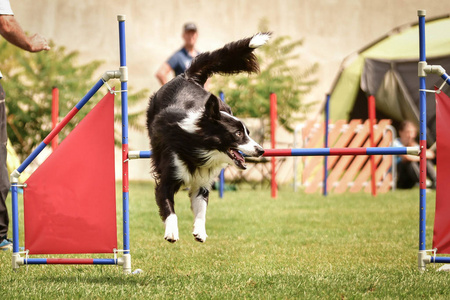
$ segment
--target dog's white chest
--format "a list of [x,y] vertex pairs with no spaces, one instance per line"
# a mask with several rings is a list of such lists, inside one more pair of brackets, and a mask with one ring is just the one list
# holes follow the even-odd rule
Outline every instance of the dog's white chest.
[[176,169],[175,176],[187,186],[203,187],[207,187],[212,184],[213,180],[217,177],[221,169],[225,167],[228,163],[228,156],[222,154],[218,151],[213,151],[207,154],[208,159],[204,165],[200,166],[192,173],[188,169],[186,165],[178,156],[179,155],[174,154],[173,163]]

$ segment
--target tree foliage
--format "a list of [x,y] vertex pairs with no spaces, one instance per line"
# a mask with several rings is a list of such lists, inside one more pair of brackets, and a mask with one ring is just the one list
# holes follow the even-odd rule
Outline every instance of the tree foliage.
[[[2,40],[0,44],[0,61],[1,71],[4,77],[1,82],[4,88],[6,96],[7,118],[7,125],[8,136],[15,150],[22,160],[50,133],[52,125],[51,118],[52,96],[52,87],[59,87],[59,115],[64,117],[92,87],[102,74],[98,69],[103,64],[98,59],[85,64],[77,64],[79,53],[75,51],[69,52],[63,47],[51,44],[51,50],[37,53],[30,53],[22,50]],[[101,89],[77,114],[59,134],[59,139],[62,140],[102,97],[106,90]],[[147,92],[143,90],[133,95],[128,95],[131,106],[141,99]],[[130,115],[130,125],[139,128],[135,115]],[[116,105],[120,106],[120,101],[115,101]]]
[[[304,97],[318,81],[314,76],[318,68],[317,63],[307,67],[299,67],[299,56],[295,51],[304,44],[302,40],[293,40],[288,36],[272,36],[271,40],[265,45],[254,51],[259,60],[261,72],[257,74],[240,74],[236,76],[224,77],[216,76],[211,82],[213,92],[224,91],[226,101],[236,115],[243,117],[261,118],[267,121],[270,117],[270,104],[269,97],[272,92],[277,94],[278,104],[277,102],[279,124],[288,130],[292,130],[293,122],[300,118],[301,113],[305,114],[312,103],[305,103]],[[267,31],[267,21],[263,20],[260,24],[260,31]]]

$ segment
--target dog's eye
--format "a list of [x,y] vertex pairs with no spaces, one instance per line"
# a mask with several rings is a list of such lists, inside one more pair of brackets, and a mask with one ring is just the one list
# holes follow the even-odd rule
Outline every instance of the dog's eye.
[[242,131],[236,131],[235,133],[237,137],[242,137],[243,135]]

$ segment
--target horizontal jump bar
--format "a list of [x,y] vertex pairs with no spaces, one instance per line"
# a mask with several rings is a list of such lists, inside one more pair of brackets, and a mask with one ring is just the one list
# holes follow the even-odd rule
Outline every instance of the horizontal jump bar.
[[437,257],[431,256],[431,261],[429,262],[434,263],[450,263],[450,257]]
[[[407,154],[412,155],[419,155],[420,152],[418,147],[368,147],[366,148],[305,148],[283,149],[265,149],[263,156],[267,157],[278,156],[332,156],[355,155],[403,155]],[[150,158],[152,151],[129,151],[128,159]]]
[[57,264],[66,265],[70,264],[71,265],[85,264],[92,265],[117,265],[117,259],[79,259],[75,258],[71,259],[57,258],[50,259],[52,258],[25,258],[24,260],[24,264],[30,264],[28,265],[35,264]]
[[366,148],[321,148],[279,149],[265,149],[263,156],[269,157],[274,156],[332,156],[355,155],[403,155],[407,154],[414,155],[419,155],[419,147],[368,147]]
[[131,159],[149,158],[151,157],[152,151],[129,151],[128,154],[128,158]]

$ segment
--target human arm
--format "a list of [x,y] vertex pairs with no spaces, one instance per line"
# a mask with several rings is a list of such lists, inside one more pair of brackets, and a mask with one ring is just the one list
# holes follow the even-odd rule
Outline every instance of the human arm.
[[[400,156],[403,162],[404,161],[418,162],[420,161],[420,157],[419,156],[411,155],[402,155]],[[433,150],[427,149],[426,152],[426,158],[430,160],[435,158],[435,153]]]
[[168,82],[168,76],[171,71],[173,71],[170,65],[166,62],[164,62],[158,70],[156,74],[155,75],[159,82],[163,85]]
[[38,52],[44,50],[51,50],[45,38],[38,34],[27,36],[13,15],[0,15],[0,33],[7,41],[16,46],[27,51],[32,52]]

